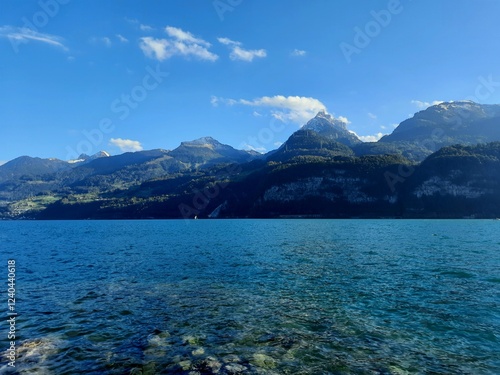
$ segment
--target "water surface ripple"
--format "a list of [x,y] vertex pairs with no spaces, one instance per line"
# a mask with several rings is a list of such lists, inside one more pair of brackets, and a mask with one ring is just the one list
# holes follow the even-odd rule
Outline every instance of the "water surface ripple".
[[[15,259],[17,266],[18,356],[16,372],[1,366],[0,374],[289,374],[500,374],[500,221],[483,220],[198,220],[194,221],[96,221],[0,222],[1,265],[7,278],[7,259]],[[6,336],[0,344],[8,348]]]

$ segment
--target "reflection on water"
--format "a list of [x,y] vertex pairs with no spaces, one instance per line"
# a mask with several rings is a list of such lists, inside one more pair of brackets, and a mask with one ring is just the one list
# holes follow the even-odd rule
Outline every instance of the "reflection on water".
[[0,260],[14,257],[18,266],[18,356],[16,372],[0,369],[0,373],[75,374],[416,374],[492,374],[500,372],[500,240],[497,222],[492,221],[280,220],[198,221],[187,224],[182,221],[120,222],[0,222],[7,247]]

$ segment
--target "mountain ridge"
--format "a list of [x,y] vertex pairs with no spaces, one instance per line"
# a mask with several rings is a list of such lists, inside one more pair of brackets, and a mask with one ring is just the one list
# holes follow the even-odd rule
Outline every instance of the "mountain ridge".
[[[455,101],[453,102],[445,102],[431,106],[424,110],[415,113],[413,117],[405,120],[398,125],[391,134],[384,136],[378,141],[382,143],[397,141],[418,142],[430,144],[434,143],[438,148],[456,143],[476,143],[500,140],[500,105],[480,104],[470,101]],[[498,126],[491,126],[490,121],[496,122]]]
[[[402,122],[402,128],[394,134],[401,139],[368,143],[362,142],[348,130],[345,122],[321,112],[292,134],[278,149],[263,155],[251,151],[237,150],[208,136],[184,142],[171,151],[159,149],[125,153],[111,157],[99,152],[94,158],[83,155],[83,161],[75,164],[55,159],[20,157],[0,167],[0,218],[144,218],[191,217],[183,214],[177,207],[192,207],[184,211],[204,217],[277,217],[281,215],[317,215],[324,217],[376,216],[381,215],[415,217],[440,214],[434,207],[441,206],[443,215],[453,217],[497,214],[496,198],[496,174],[500,173],[500,159],[497,153],[500,143],[489,143],[485,146],[476,146],[483,140],[499,140],[500,106],[486,106],[471,102],[447,102],[431,107]],[[481,125],[482,136],[478,135],[476,124]],[[452,146],[456,140],[463,141],[461,146]],[[420,138],[410,138],[411,134],[419,134]],[[440,195],[447,204],[439,204]],[[484,199],[493,202],[490,208]]]

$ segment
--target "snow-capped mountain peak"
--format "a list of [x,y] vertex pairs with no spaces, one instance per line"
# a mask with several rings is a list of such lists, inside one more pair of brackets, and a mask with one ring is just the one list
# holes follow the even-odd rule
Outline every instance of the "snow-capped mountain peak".
[[348,131],[346,122],[340,119],[335,118],[331,115],[324,111],[320,111],[315,117],[307,122],[302,128],[302,130],[312,130],[319,134],[328,138],[350,146],[361,142],[357,136]]
[[90,156],[86,154],[81,154],[77,159],[71,160],[68,161],[69,164],[86,163],[96,159],[106,157],[110,157],[110,154],[105,151],[99,151],[99,152]]
[[336,128],[340,128],[347,131],[346,123],[340,120],[335,118],[331,115],[324,111],[320,111],[314,118],[310,120],[304,125],[303,129],[307,130],[311,130],[315,131],[319,133],[325,130],[332,127]]

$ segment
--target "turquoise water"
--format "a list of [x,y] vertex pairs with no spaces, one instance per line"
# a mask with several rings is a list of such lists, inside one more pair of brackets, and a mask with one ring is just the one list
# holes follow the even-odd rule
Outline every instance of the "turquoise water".
[[[8,371],[2,358],[0,373],[39,374],[420,374],[500,374],[500,221],[452,220],[198,220],[194,221],[102,221],[0,222],[0,274],[7,280],[7,259],[15,259],[17,270],[17,372]],[[2,351],[8,348],[6,337],[8,326],[6,320],[2,329]]]

